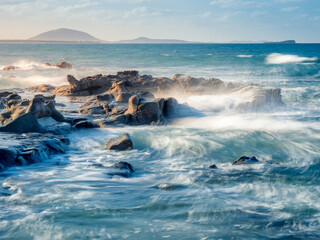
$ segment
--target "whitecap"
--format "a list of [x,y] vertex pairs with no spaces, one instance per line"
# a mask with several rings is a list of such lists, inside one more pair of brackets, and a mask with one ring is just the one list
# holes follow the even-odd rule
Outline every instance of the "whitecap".
[[302,63],[311,62],[311,63],[316,61],[319,59],[316,57],[303,57],[296,55],[285,54],[275,53],[271,53],[273,54],[269,54],[266,58],[266,63],[269,64],[295,64]]
[[252,55],[237,55],[237,57],[242,58],[250,58],[254,56]]

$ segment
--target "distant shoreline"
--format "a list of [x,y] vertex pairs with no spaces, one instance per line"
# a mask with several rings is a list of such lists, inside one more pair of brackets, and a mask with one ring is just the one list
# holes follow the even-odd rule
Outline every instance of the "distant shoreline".
[[229,45],[236,44],[247,45],[251,44],[258,45],[272,44],[279,45],[288,45],[307,44],[320,44],[319,42],[311,43],[297,43],[275,42],[238,42],[240,43],[234,42],[193,42],[171,43],[165,43],[161,42],[157,43],[158,42],[150,43],[134,43],[117,41],[113,42],[107,42],[85,41],[45,41],[25,40],[0,40],[0,44],[3,43],[8,43],[35,44],[107,44],[128,45],[133,45],[131,44],[140,45],[169,45],[167,44],[176,45],[182,45],[203,44],[231,44]]

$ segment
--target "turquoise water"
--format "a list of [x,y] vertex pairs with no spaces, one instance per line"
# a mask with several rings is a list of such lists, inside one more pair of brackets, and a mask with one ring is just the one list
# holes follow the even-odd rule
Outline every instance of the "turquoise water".
[[[65,84],[66,74],[73,74],[78,77],[101,73],[106,74],[125,69],[136,69],[145,74],[170,77],[176,73],[184,73],[197,77],[215,77],[228,82],[252,83],[281,88],[286,109],[271,112],[253,113],[240,113],[231,108],[229,96],[185,96],[177,95],[178,102],[185,102],[202,112],[203,116],[178,119],[166,126],[155,126],[112,128],[76,131],[70,134],[71,144],[66,154],[54,156],[44,162],[26,167],[12,168],[0,174],[0,239],[315,239],[320,239],[320,207],[320,123],[320,44],[272,45],[221,44],[181,45],[103,45],[39,44],[0,44],[0,66],[15,65],[21,66],[19,70],[0,72],[0,88],[25,87],[40,83]],[[135,144],[132,152],[119,153],[103,150],[107,140],[127,131]],[[107,167],[118,161],[129,161],[136,170],[132,178],[110,177],[106,169],[93,167],[93,163],[100,163]],[[243,155],[254,155],[263,163],[249,166],[231,166],[232,161]],[[74,69],[66,70],[44,67],[45,62],[55,63],[62,60],[68,61],[74,65]],[[207,167],[215,163],[219,168],[214,170]],[[69,102],[67,98],[57,98],[61,102]]]

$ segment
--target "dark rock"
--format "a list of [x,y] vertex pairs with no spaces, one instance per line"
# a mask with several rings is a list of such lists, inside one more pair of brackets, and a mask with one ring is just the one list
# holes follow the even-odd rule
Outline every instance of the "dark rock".
[[42,161],[48,158],[51,154],[64,153],[69,142],[67,138],[50,134],[40,134],[36,133],[19,135],[17,134],[0,134],[0,171],[5,169],[9,167],[15,166],[26,165]]
[[56,67],[61,68],[70,68],[68,69],[72,68],[72,65],[70,63],[64,62],[60,62],[56,64]]
[[110,94],[99,94],[101,95],[97,95],[96,98],[98,101],[103,101],[112,102],[114,100],[114,96]]
[[218,167],[214,164],[210,166],[208,167],[212,169],[217,169]]
[[85,121],[87,120],[78,122],[74,125],[76,129],[77,127],[77,129],[84,128],[95,128],[96,126],[96,125],[89,121]]
[[133,144],[128,134],[124,134],[121,136],[116,138],[110,139],[106,145],[106,149],[109,150],[115,150],[122,151],[129,150],[133,149]]
[[232,165],[236,165],[249,164],[254,164],[259,163],[259,160],[254,156],[251,157],[243,156],[241,157],[234,162],[233,163]]
[[113,176],[116,175],[128,178],[129,177],[131,177],[134,171],[134,169],[130,163],[124,162],[118,162],[112,167],[118,170],[114,172],[110,172],[109,174]]

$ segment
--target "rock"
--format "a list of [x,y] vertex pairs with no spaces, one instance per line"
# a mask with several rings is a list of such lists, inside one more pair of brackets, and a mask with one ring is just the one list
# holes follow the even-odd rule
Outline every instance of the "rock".
[[134,70],[132,70],[128,71],[118,72],[117,75],[121,78],[125,79],[129,81],[136,81],[139,77],[139,72]]
[[97,95],[96,98],[98,101],[102,101],[111,102],[114,100],[114,96],[110,94],[99,94],[101,95]]
[[232,165],[236,165],[249,164],[254,164],[259,163],[259,159],[258,161],[257,158],[254,156],[251,157],[243,156],[241,157],[234,162],[233,163]]
[[24,134],[20,135],[16,134],[0,134],[0,171],[13,166],[27,165],[30,164],[43,161],[53,154],[64,153],[69,142],[67,138],[50,134]]
[[37,91],[42,92],[47,92],[55,90],[55,87],[51,85],[47,84],[41,84],[41,85],[30,87],[29,86],[29,90]]
[[124,162],[119,162],[114,165],[113,164],[113,169],[114,168],[118,170],[114,172],[113,171],[108,174],[111,175],[113,176],[116,175],[128,178],[129,177],[131,177],[134,171],[134,169],[130,163]]
[[7,71],[19,69],[19,67],[15,66],[5,66],[7,67],[3,67],[2,70],[3,71]]
[[14,93],[11,92],[5,91],[4,91],[0,91],[0,98],[5,98]]
[[[5,124],[3,127],[0,127],[0,132],[12,132],[16,133],[35,132],[49,132],[57,134],[65,134],[71,130],[70,124],[65,122],[66,121],[63,115],[58,111],[55,108],[54,100],[50,100],[46,104],[44,96],[40,95],[35,95],[26,109],[20,108],[22,101],[17,104],[11,100],[7,103],[9,103],[7,111],[0,114],[0,121]],[[52,99],[52,96],[48,98]],[[12,103],[12,106],[9,105]]]
[[210,166],[208,167],[212,169],[217,169],[218,167],[214,164]]
[[135,114],[133,113],[137,112],[140,101],[140,98],[136,95],[132,96],[131,96],[128,101],[128,109],[126,113],[127,114]]
[[70,68],[68,69],[72,68],[72,65],[70,63],[64,62],[60,62],[56,64],[56,67],[61,68],[65,68],[63,69],[68,68]]
[[172,98],[166,98],[164,102],[164,106],[163,111],[165,116],[168,117],[169,117],[175,114],[179,105],[176,99],[171,97]]
[[26,109],[26,113],[30,113],[34,114],[37,118],[47,117],[51,117],[52,112],[48,106],[46,105],[45,104],[45,100],[43,96],[41,95],[35,95],[33,99],[31,101],[27,110]]
[[96,125],[91,122],[87,121],[79,121],[81,122],[77,122],[74,126],[76,126],[74,127],[78,129],[83,128],[93,128],[97,127]]
[[114,138],[108,141],[108,142],[106,145],[106,149],[109,150],[115,150],[122,151],[129,150],[133,149],[133,144],[128,134],[124,134],[120,137]]

